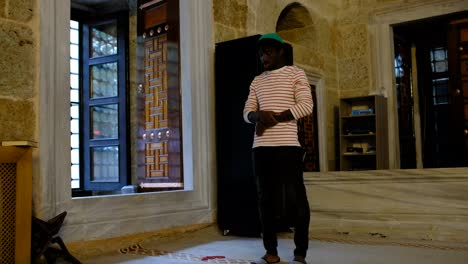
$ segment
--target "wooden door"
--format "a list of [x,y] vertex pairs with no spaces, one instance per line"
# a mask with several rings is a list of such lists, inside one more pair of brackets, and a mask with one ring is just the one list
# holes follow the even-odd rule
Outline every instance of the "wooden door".
[[448,39],[449,67],[450,77],[449,96],[451,102],[450,115],[450,121],[452,134],[451,138],[452,142],[453,152],[454,166],[468,166],[468,18],[451,21],[449,28]]
[[139,185],[142,191],[176,189],[183,188],[182,165],[181,120],[181,109],[179,71],[179,12],[178,1],[156,1],[139,1],[138,30],[139,49],[142,55],[137,54],[138,58],[137,67],[141,66],[138,72],[140,83],[138,87],[137,111],[138,115],[138,156],[137,160],[138,166],[137,172]]

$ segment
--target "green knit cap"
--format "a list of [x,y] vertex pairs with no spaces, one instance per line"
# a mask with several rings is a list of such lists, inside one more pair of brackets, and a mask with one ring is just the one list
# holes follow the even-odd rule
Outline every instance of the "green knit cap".
[[277,41],[281,44],[283,44],[285,43],[283,39],[276,33],[268,33],[264,34],[259,38],[258,42],[259,44],[262,40],[266,40],[269,39]]

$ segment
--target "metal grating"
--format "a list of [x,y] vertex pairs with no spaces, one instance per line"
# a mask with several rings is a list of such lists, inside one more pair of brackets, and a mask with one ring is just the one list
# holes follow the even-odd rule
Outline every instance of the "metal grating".
[[0,263],[4,264],[9,263],[15,263],[15,233],[16,211],[16,163],[0,163],[0,248]]

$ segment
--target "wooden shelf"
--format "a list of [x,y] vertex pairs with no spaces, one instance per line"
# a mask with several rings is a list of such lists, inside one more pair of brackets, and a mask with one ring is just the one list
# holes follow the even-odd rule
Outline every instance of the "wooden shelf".
[[341,135],[341,136],[346,138],[347,137],[351,138],[354,137],[374,137],[377,135],[374,133],[370,134],[370,133],[368,134],[353,134]]
[[362,118],[375,118],[375,114],[363,114],[361,115],[356,115],[344,116],[340,117],[343,119],[347,119]]
[[377,154],[375,153],[342,153],[342,156],[374,156]]
[[[339,127],[340,133],[340,170],[357,170],[384,169],[388,168],[388,150],[386,104],[386,99],[382,96],[366,96],[364,97],[345,98],[340,100]],[[350,152],[349,148],[358,148],[364,152]],[[370,113],[366,114],[352,114],[361,111]],[[371,148],[376,151],[367,152]]]

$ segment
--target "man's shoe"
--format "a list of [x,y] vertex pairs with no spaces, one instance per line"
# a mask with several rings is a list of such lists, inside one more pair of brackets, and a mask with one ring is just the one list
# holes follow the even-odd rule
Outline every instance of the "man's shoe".
[[258,260],[250,262],[252,263],[250,264],[269,264],[276,263],[280,262],[280,260],[279,256],[267,254],[266,253],[263,257]]
[[306,259],[305,261],[305,257],[299,256],[295,256],[292,261],[288,264],[307,264]]

